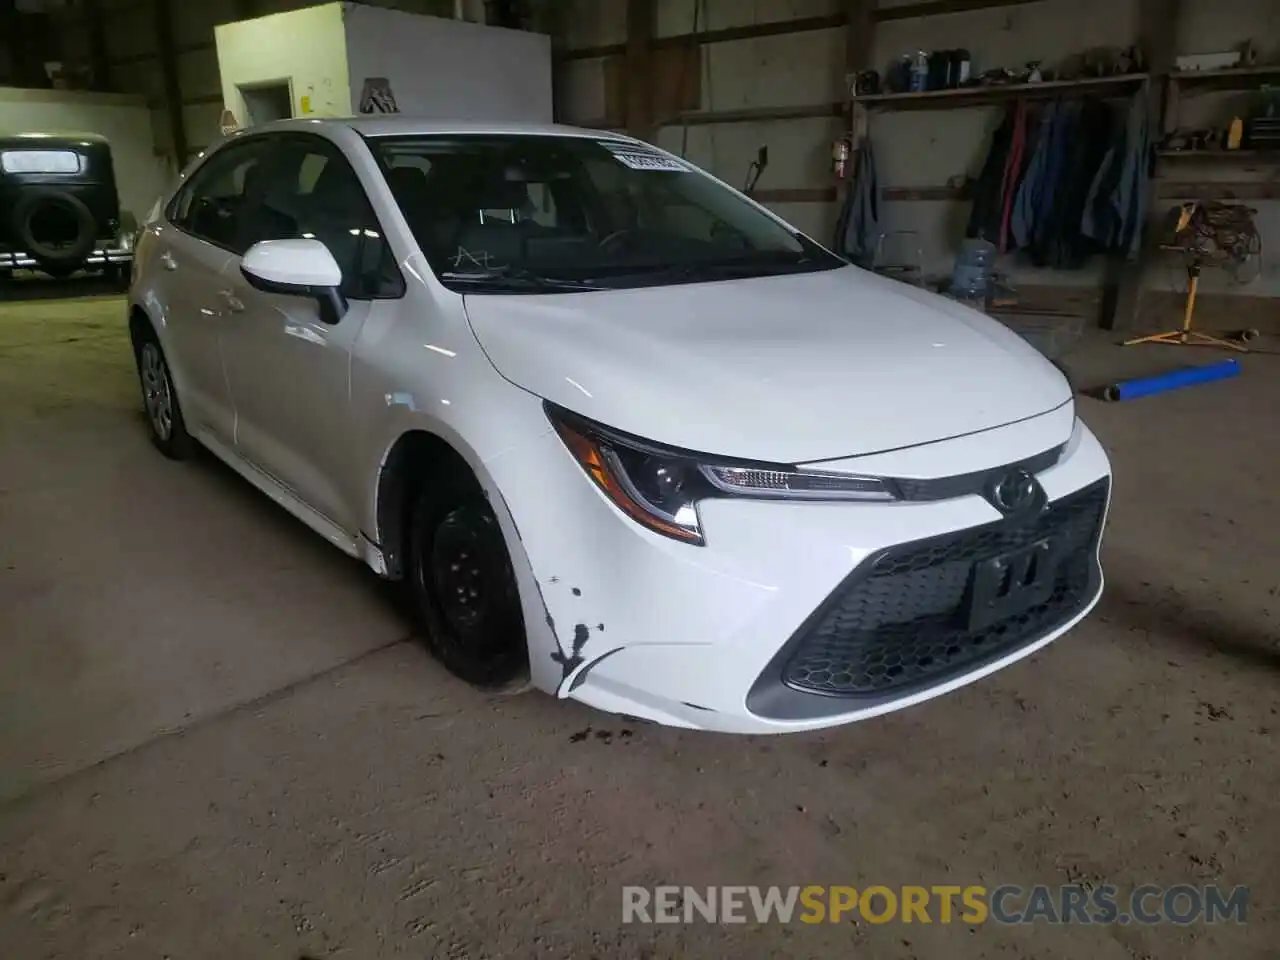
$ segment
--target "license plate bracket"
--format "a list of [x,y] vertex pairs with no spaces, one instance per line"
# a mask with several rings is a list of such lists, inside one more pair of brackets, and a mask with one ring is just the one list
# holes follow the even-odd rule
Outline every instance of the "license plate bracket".
[[1058,565],[1058,557],[1052,540],[1046,538],[1014,551],[977,562],[973,567],[967,620],[969,631],[977,631],[1021,613],[1048,600],[1053,594]]

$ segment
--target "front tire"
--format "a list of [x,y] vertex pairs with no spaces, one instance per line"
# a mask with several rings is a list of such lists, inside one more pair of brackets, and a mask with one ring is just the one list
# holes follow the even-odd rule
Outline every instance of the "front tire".
[[144,405],[153,445],[169,459],[182,460],[190,456],[194,444],[186,428],[168,365],[160,345],[153,332],[147,331],[138,344],[136,358]]
[[425,631],[425,642],[435,657],[454,675],[476,686],[497,692],[515,692],[527,687],[529,674],[527,644],[518,588],[510,558],[498,521],[482,491],[472,482],[451,481],[431,482],[421,491],[412,510],[406,583],[413,608]]

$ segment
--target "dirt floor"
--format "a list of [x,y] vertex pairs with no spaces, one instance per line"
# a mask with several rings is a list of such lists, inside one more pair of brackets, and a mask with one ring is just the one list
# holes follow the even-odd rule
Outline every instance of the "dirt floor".
[[[1280,883],[1280,715],[1280,440],[1280,357],[1247,356],[1241,378],[1127,404],[1081,400],[1081,411],[1113,455],[1117,489],[1106,547],[1107,595],[1094,617],[1040,655],[961,691],[903,713],[818,735],[735,739],[634,724],[540,695],[492,700],[450,679],[412,640],[383,586],[207,456],[183,465],[162,460],[146,439],[118,298],[0,304],[0,957],[204,958],[801,957],[1247,960],[1277,955]],[[1049,926],[882,923],[621,926],[622,885],[1055,884],[1147,884],[1250,885],[1248,924]],[[1100,337],[1068,358],[1083,385],[1125,370],[1206,361],[1214,356],[1157,347],[1120,351]]]

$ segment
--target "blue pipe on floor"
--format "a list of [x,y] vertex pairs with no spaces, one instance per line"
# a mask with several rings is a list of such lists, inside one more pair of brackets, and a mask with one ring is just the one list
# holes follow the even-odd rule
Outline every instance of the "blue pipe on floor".
[[1207,365],[1177,370],[1157,375],[1118,382],[1105,388],[1103,395],[1108,401],[1121,401],[1164,392],[1192,385],[1233,377],[1240,373],[1241,367],[1238,359],[1231,358]]

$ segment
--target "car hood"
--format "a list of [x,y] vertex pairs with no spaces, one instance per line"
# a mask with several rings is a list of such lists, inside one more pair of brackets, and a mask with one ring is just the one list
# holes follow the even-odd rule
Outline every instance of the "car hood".
[[597,422],[659,443],[727,457],[790,463],[863,455],[965,435],[1029,418],[1056,408],[1072,397],[1066,378],[1018,335],[992,319],[944,298],[852,267],[821,272],[693,284],[548,295],[467,294],[464,304],[475,336],[501,375],[532,393]]

